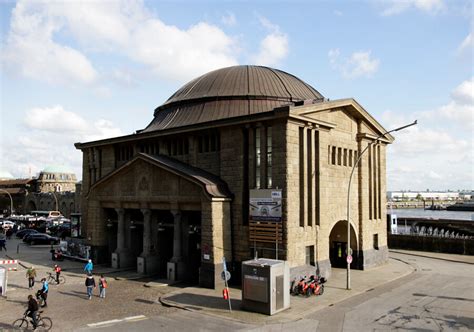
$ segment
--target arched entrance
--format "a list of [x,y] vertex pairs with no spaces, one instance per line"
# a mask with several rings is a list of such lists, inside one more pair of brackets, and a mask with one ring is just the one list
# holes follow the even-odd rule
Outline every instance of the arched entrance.
[[[329,243],[330,257],[331,267],[342,268],[348,267],[346,262],[347,254],[347,221],[343,220],[339,220],[333,227],[330,234]],[[357,260],[357,238],[354,229],[351,224],[351,245],[353,260],[351,267],[353,268],[357,266],[356,262]]]
[[37,209],[35,202],[30,200],[29,202],[28,200],[27,207],[27,212],[36,211]]

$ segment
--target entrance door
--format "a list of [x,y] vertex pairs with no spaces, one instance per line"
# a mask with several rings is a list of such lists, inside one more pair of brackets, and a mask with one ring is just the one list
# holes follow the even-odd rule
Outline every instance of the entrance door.
[[341,242],[333,241],[332,244],[331,252],[330,257],[331,265],[334,267],[342,267],[342,268],[347,266],[346,259],[346,253],[347,243],[345,242]]

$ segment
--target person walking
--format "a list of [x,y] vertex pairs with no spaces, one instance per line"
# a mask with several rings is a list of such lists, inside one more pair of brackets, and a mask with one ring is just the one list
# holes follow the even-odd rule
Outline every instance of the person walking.
[[27,269],[26,274],[27,279],[28,277],[28,286],[30,290],[34,287],[35,279],[36,275],[36,271],[34,267],[32,265],[31,267]]
[[6,244],[6,237],[4,233],[4,231],[2,228],[0,231],[0,252],[3,248],[6,252],[7,251]]
[[107,282],[104,276],[102,275],[101,274],[99,281],[99,293],[100,293],[99,297],[101,298],[105,298],[106,290],[106,289],[108,286]]
[[49,285],[45,277],[41,279],[42,284],[42,288],[39,290],[39,294],[40,296],[43,300],[43,305],[40,307],[47,307],[47,298],[49,290]]
[[93,289],[96,288],[96,284],[95,280],[92,275],[93,274],[89,274],[86,278],[85,283],[85,287],[86,285],[87,291],[88,299],[91,300],[92,296]]
[[56,264],[55,266],[54,264],[54,271],[56,274],[56,281],[58,285],[60,283],[59,280],[59,279],[61,272],[62,271],[60,266]]
[[84,270],[88,275],[92,275],[93,265],[92,261],[93,260],[89,259],[84,268]]
[[32,318],[33,328],[33,330],[36,329],[37,323],[37,315],[39,308],[38,303],[35,298],[31,295],[28,295],[28,307],[26,311],[25,310],[25,315],[26,315]]

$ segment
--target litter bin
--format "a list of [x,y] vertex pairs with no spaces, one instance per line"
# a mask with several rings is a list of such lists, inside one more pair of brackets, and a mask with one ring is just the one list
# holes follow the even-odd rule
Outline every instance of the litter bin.
[[275,314],[290,307],[289,286],[289,267],[287,261],[260,258],[260,259],[246,261],[242,263],[242,308],[246,310],[271,315]]

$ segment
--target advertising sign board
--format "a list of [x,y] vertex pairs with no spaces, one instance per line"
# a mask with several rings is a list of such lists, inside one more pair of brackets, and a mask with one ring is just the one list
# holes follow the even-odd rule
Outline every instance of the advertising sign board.
[[250,220],[255,221],[274,221],[281,222],[282,218],[282,209],[281,200],[282,194],[280,189],[251,189],[249,197],[249,214]]

